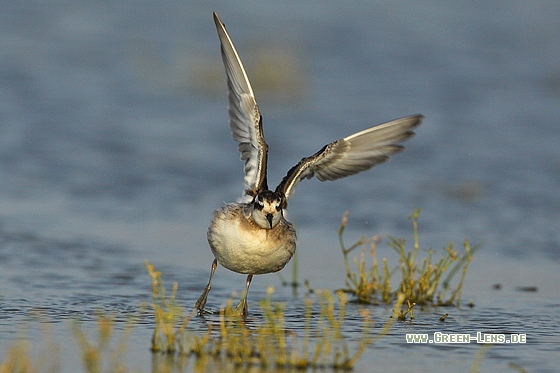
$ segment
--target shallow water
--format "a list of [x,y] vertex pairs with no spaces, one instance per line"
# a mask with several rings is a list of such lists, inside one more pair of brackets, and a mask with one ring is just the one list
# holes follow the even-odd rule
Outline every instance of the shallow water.
[[[0,351],[5,351],[26,324],[35,346],[42,342],[34,313],[53,324],[53,335],[61,344],[65,370],[74,372],[78,359],[72,357],[67,320],[78,318],[91,330],[97,309],[105,309],[122,319],[150,300],[150,282],[142,264],[147,258],[162,270],[166,283],[179,282],[179,302],[190,308],[206,283],[212,257],[204,237],[211,212],[225,201],[234,201],[241,192],[242,166],[227,126],[225,83],[211,12],[216,10],[227,25],[252,78],[263,115],[270,152],[270,181],[279,180],[290,167],[328,142],[380,122],[419,112],[427,118],[403,154],[370,172],[333,183],[303,182],[290,205],[290,218],[299,229],[299,279],[309,279],[313,287],[335,289],[344,286],[344,271],[336,234],[342,213],[350,210],[347,242],[367,233],[412,238],[409,217],[414,207],[421,207],[420,236],[422,247],[439,249],[451,241],[485,244],[469,268],[462,299],[473,299],[475,308],[418,310],[415,322],[395,325],[390,335],[369,348],[355,370],[368,371],[370,367],[416,371],[468,370],[481,345],[406,345],[404,333],[454,332],[475,334],[479,332],[527,333],[526,345],[494,345],[481,362],[482,369],[504,370],[511,361],[530,371],[555,371],[559,337],[560,223],[560,41],[560,9],[554,1],[494,4],[439,2],[427,4],[353,2],[342,7],[335,2],[273,5],[219,2],[194,5],[172,2],[156,5],[125,0],[111,3],[58,1],[45,6],[22,2],[0,5]],[[304,290],[294,297],[273,274],[255,278],[249,295],[253,310],[269,284],[278,287],[274,300],[287,301],[294,331],[301,327],[297,319]],[[150,371],[150,315],[145,313],[130,340],[129,365]],[[215,308],[243,286],[244,278],[220,268],[208,304]],[[353,335],[358,317],[357,305],[349,305],[348,334]],[[391,309],[369,307],[375,319],[385,320]],[[391,257],[390,249],[381,243],[377,255]],[[270,59],[281,79],[271,79]],[[443,324],[437,320],[445,312],[451,314]],[[520,291],[521,287],[536,287],[537,291]]]

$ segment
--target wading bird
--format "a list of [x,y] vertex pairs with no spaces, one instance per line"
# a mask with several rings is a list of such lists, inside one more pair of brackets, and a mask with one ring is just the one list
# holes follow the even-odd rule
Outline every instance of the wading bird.
[[303,179],[315,177],[321,181],[339,179],[371,168],[388,160],[389,156],[405,149],[400,143],[414,135],[413,129],[421,124],[422,115],[409,116],[372,127],[326,145],[313,155],[304,158],[289,171],[273,192],[267,185],[267,165],[268,147],[264,137],[261,115],[249,79],[231,39],[218,15],[214,13],[214,19],[221,45],[221,53],[226,72],[228,89],[230,126],[234,140],[238,142],[245,173],[245,189],[240,203],[227,204],[216,211],[207,233],[208,242],[215,258],[212,264],[209,282],[195,305],[199,313],[203,313],[214,274],[218,263],[230,270],[247,275],[245,291],[238,307],[243,316],[247,316],[247,295],[253,275],[270,273],[280,271],[292,257],[296,249],[296,232],[293,225],[284,218],[288,200],[293,196],[296,187]]

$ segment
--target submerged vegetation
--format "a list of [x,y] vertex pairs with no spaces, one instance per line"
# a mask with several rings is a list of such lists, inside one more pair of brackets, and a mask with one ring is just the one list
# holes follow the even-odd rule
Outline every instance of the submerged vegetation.
[[[198,365],[221,366],[229,364],[236,367],[248,367],[252,366],[284,368],[330,368],[347,370],[352,368],[367,346],[377,338],[387,333],[394,320],[388,320],[384,327],[378,334],[372,335],[372,323],[368,312],[363,310],[362,334],[353,353],[342,331],[345,316],[346,296],[341,290],[335,294],[329,291],[317,291],[314,300],[309,297],[304,298],[305,309],[301,317],[302,329],[301,336],[288,329],[285,323],[285,304],[273,303],[271,299],[274,289],[268,289],[266,298],[260,301],[260,320],[248,322],[236,311],[231,298],[214,318],[209,320],[206,332],[202,333],[186,329],[195,313],[183,316],[175,303],[176,283],[169,298],[165,296],[165,289],[161,281],[161,273],[150,264],[145,264],[152,281],[155,324],[151,348],[153,352],[172,356],[180,361],[195,357]],[[402,303],[405,297],[401,296],[397,302]]]
[[[346,270],[346,291],[356,297],[358,302],[367,304],[384,303],[388,304],[394,301],[399,294],[403,294],[405,299],[409,302],[409,310],[414,304],[444,306],[454,305],[459,307],[461,298],[463,282],[473,255],[481,246],[471,248],[468,240],[463,241],[465,252],[459,255],[452,242],[443,249],[443,254],[439,261],[434,262],[434,253],[432,249],[427,250],[424,259],[420,261],[417,257],[420,251],[418,228],[419,209],[415,209],[411,218],[413,227],[414,243],[411,251],[405,248],[406,240],[389,236],[390,247],[398,254],[400,265],[391,271],[387,259],[383,258],[383,265],[379,265],[376,255],[376,245],[380,240],[379,236],[369,238],[364,236],[351,246],[347,248],[343,240],[343,234],[348,221],[347,212],[343,215],[342,221],[338,234]],[[357,269],[357,273],[350,270],[349,254],[358,247],[362,249],[360,257],[354,259]],[[451,289],[450,281],[462,265],[462,275],[455,289]],[[391,286],[391,279],[395,271],[400,268],[400,282],[394,290]],[[371,267],[366,269],[366,251],[369,245],[372,262]],[[447,276],[442,278],[446,272]]]

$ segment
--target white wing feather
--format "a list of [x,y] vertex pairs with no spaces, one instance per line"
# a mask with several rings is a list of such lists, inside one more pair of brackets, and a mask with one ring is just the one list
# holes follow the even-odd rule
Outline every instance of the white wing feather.
[[233,139],[239,143],[239,150],[241,154],[241,160],[245,161],[244,169],[245,173],[245,195],[253,196],[263,189],[268,189],[266,179],[266,168],[268,147],[265,141],[262,128],[261,115],[250,83],[240,58],[226,29],[216,13],[213,13],[214,19],[221,44],[221,53],[226,72],[228,88],[230,126]]
[[276,190],[286,201],[292,197],[296,187],[303,179],[315,176],[321,181],[334,180],[355,174],[369,169],[388,160],[390,155],[403,151],[404,147],[400,143],[415,135],[412,129],[420,125],[423,115],[415,115],[395,120],[369,128],[329,144],[313,155],[302,159],[299,163],[290,169]]

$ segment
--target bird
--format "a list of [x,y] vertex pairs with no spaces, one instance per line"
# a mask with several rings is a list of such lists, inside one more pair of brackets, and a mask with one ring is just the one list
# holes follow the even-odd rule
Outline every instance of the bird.
[[218,264],[234,272],[247,275],[244,292],[237,309],[245,318],[248,314],[247,295],[254,275],[265,274],[280,271],[290,261],[296,249],[297,236],[295,228],[286,218],[288,201],[294,194],[296,186],[303,180],[315,177],[321,181],[331,181],[364,171],[387,161],[391,155],[401,152],[404,148],[400,143],[415,135],[413,129],[420,125],[424,117],[420,114],[405,117],[374,126],[327,144],[313,155],[303,158],[292,167],[274,190],[269,189],[267,179],[268,146],[265,140],[261,114],[248,76],[231,38],[219,16],[213,11],[213,17],[221,46],[221,54],[226,73],[229,105],[229,123],[233,139],[239,143],[238,149],[244,162],[244,191],[239,202],[226,204],[215,211],[207,233],[207,238],[214,257],[208,283],[194,306],[200,316],[208,311],[204,310]]

